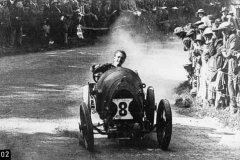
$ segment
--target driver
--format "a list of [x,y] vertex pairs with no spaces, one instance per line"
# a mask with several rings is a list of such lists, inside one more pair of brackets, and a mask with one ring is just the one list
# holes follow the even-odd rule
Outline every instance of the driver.
[[95,71],[98,70],[97,72],[99,73],[100,71],[101,73],[102,74],[108,70],[112,68],[119,67],[123,66],[122,65],[125,61],[126,57],[126,53],[122,50],[117,50],[114,54],[113,63],[109,63],[103,64],[93,65],[90,70],[94,73],[92,74],[96,74]]

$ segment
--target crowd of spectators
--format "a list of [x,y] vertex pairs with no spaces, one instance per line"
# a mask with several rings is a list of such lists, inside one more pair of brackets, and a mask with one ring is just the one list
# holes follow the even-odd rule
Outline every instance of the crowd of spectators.
[[27,45],[47,45],[50,41],[54,41],[56,43],[68,44],[69,37],[74,36],[77,28],[77,24],[79,24],[81,11],[80,10],[79,4],[76,0],[64,1],[60,3],[56,0],[50,1],[47,0],[43,3],[39,3],[35,0],[3,0],[0,6],[0,28],[1,40],[0,45],[2,48],[7,47],[19,46],[23,45],[23,37]]
[[191,88],[191,94],[210,106],[213,106],[217,109],[221,109],[230,108],[231,113],[237,113],[239,106],[240,84],[240,45],[239,32],[240,22],[233,12],[224,7],[221,9],[222,16],[214,18],[207,15],[203,9],[199,9],[196,14],[199,19],[200,20],[194,23],[190,23],[183,27],[179,27],[175,28],[174,33],[183,41],[184,49],[189,55],[188,63],[183,67],[188,71],[189,75],[188,76]]
[[[105,33],[120,15],[124,14],[135,17],[133,23],[137,25],[145,23],[148,27],[143,30],[151,30],[150,24],[152,24],[157,26],[165,31],[167,31],[171,25],[162,22],[169,20],[169,15],[180,15],[175,13],[179,8],[184,7],[188,10],[186,0],[171,1],[161,0],[2,0],[0,3],[0,47],[2,48],[26,45],[31,46],[37,45],[46,46],[53,43],[56,44],[67,45],[74,42],[79,39],[86,38],[95,38],[101,33]],[[189,14],[183,10],[186,16],[189,16]]]

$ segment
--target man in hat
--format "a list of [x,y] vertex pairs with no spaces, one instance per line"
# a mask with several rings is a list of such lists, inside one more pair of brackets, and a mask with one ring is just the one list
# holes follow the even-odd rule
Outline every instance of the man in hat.
[[228,11],[226,7],[223,7],[221,11],[222,15],[221,17],[221,21],[224,22],[228,21],[227,17]]
[[203,35],[205,39],[206,42],[205,42],[207,46],[208,46],[213,43],[213,38],[212,40],[213,36],[213,33],[212,28],[206,28],[203,33]]
[[240,28],[238,20],[236,16],[233,15],[235,14],[231,11],[229,11],[228,15],[227,13],[228,22],[232,23],[235,29],[239,30],[240,29],[239,26]]
[[[193,68],[196,68],[197,70],[201,68],[200,65],[201,67],[201,57],[204,47],[205,41],[202,35],[200,34],[199,33],[196,37],[195,41],[193,45],[192,57],[193,61]],[[198,77],[199,75],[199,73],[201,72],[197,72]]]
[[192,52],[194,48],[193,45],[196,37],[196,33],[195,29],[191,29],[186,32],[186,37],[189,39],[184,39],[183,42],[187,49],[188,52],[189,50],[189,61],[192,62]]
[[215,105],[216,109],[219,109],[226,106],[225,101],[227,90],[227,83],[226,85],[227,79],[227,74],[223,74],[223,72],[225,73],[229,72],[227,70],[227,66],[224,66],[225,59],[222,54],[221,49],[223,45],[223,36],[221,32],[216,26],[217,25],[213,25],[212,29],[213,35],[212,42],[213,40],[213,45],[210,45],[209,48],[211,57],[209,61],[209,68],[211,71],[215,71],[216,69],[216,74],[213,76],[208,78],[210,82],[209,88],[213,88],[209,90],[212,90],[213,92],[207,94],[213,94],[213,98],[215,98],[214,107]]
[[183,28],[184,27],[176,27],[174,30],[174,35],[175,33],[177,37],[183,40],[184,37],[186,37],[186,33]]
[[222,31],[223,37],[223,43],[222,54],[226,59],[225,63],[226,61],[228,64],[228,88],[230,99],[230,109],[235,113],[237,112],[236,93],[236,86],[237,78],[236,73],[237,75],[239,71],[236,71],[238,64],[237,58],[238,54],[238,52],[236,51],[240,50],[240,40],[238,36],[236,34],[236,30],[231,23],[227,22],[223,22],[219,27],[218,29]]
[[199,9],[196,14],[197,17],[199,17],[205,26],[210,27],[212,26],[211,21],[206,15],[205,11],[203,9]]

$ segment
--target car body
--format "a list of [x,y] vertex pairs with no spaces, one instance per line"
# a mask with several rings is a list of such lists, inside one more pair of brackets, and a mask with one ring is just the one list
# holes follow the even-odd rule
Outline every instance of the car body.
[[[157,136],[160,147],[166,150],[170,142],[172,130],[172,116],[169,102],[165,99],[161,100],[157,108],[155,103],[154,90],[151,86],[147,88],[146,95],[144,89],[146,86],[141,80],[137,73],[127,68],[117,67],[108,70],[102,74],[96,82],[97,83],[90,83],[83,87],[83,101],[80,107],[80,126],[79,124],[80,131],[83,136],[85,147],[90,150],[93,150],[94,143],[93,130],[96,130],[98,133],[107,135],[110,138],[142,138],[146,134],[152,132],[156,127]],[[96,113],[98,114],[103,123],[94,125],[91,120],[91,115]],[[154,124],[155,120],[154,114],[157,112],[156,124]]]

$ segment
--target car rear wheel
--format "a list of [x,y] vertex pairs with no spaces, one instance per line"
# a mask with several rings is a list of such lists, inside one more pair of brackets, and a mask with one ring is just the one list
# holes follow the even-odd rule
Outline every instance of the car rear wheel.
[[80,106],[80,124],[79,129],[80,127],[80,132],[82,135],[83,140],[84,142],[84,146],[85,146],[87,150],[92,151],[93,151],[94,147],[94,143],[93,128],[91,117],[89,110],[89,108],[88,108],[86,103],[85,102],[81,102],[83,103]]
[[159,145],[162,150],[167,150],[171,140],[172,130],[172,114],[169,102],[165,99],[164,99],[162,100],[161,100],[158,106],[157,115],[157,122],[156,126],[157,138]]

